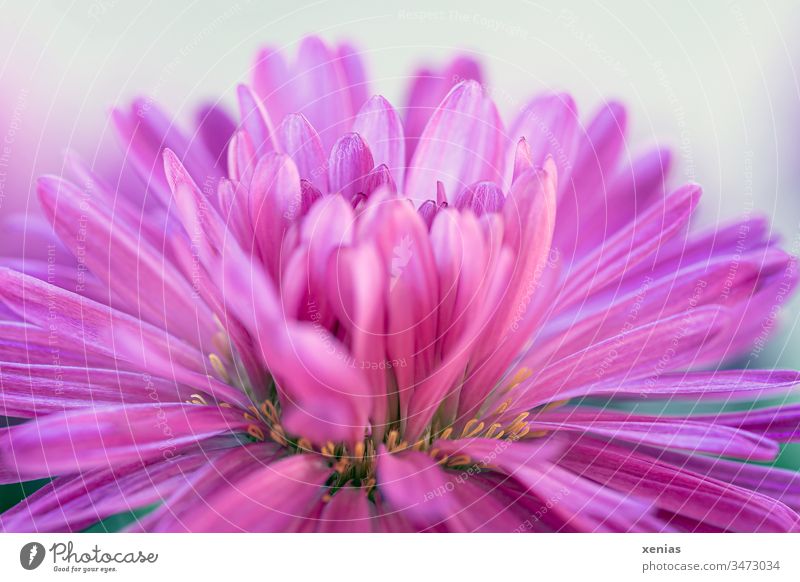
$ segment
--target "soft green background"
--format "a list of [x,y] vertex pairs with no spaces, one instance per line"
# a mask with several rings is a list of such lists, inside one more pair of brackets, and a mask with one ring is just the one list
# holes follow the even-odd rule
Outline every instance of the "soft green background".
[[[743,213],[762,212],[774,218],[774,228],[795,252],[800,251],[800,209],[797,193],[800,182],[800,109],[796,63],[800,63],[800,42],[795,34],[800,17],[800,3],[792,1],[633,2],[629,0],[552,2],[458,0],[451,2],[416,0],[394,3],[374,1],[266,2],[175,2],[100,0],[73,2],[21,1],[0,3],[0,135],[17,126],[11,149],[11,163],[1,180],[0,217],[16,212],[35,212],[29,189],[35,174],[60,170],[63,150],[70,146],[90,158],[101,148],[113,147],[106,114],[109,107],[141,93],[152,96],[186,120],[198,97],[223,95],[232,104],[235,84],[246,75],[254,49],[265,42],[289,47],[306,33],[318,33],[331,40],[350,39],[365,52],[375,91],[395,100],[402,98],[405,78],[414,63],[441,60],[458,48],[479,53],[490,73],[490,87],[503,111],[514,110],[527,95],[546,88],[572,91],[584,112],[605,96],[625,99],[632,113],[632,136],[643,145],[658,142],[673,145],[679,153],[675,181],[694,180],[704,184],[706,193],[700,222],[711,223]],[[769,349],[749,363],[755,367],[800,367],[800,301],[794,300],[783,315],[782,326]],[[0,510],[22,495],[20,486],[0,487]],[[800,468],[800,448],[788,447],[778,464]]]

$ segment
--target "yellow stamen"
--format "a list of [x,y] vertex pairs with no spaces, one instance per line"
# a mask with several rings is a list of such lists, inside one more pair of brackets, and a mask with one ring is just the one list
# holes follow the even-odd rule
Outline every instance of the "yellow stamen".
[[479,422],[477,426],[464,437],[467,438],[471,438],[476,436],[482,432],[485,426],[484,422]]
[[277,410],[274,405],[271,401],[265,400],[261,405],[261,411],[266,419],[272,424],[276,424],[279,418],[278,415]]
[[321,451],[322,455],[326,457],[333,457],[335,452],[335,445],[329,441],[322,447]]
[[211,364],[213,368],[221,379],[226,382],[230,382],[230,378],[224,364],[217,354],[211,353],[208,357]]
[[230,338],[225,332],[217,332],[212,337],[212,342],[217,351],[228,361],[232,360],[232,354],[230,348]]
[[471,463],[471,459],[468,455],[464,454],[460,454],[449,459],[448,466],[456,466],[467,465]]
[[475,418],[473,418],[467,422],[461,433],[461,438],[464,438],[471,430],[474,425],[479,422],[479,420]]
[[255,425],[250,425],[247,430],[248,434],[260,441],[265,441],[265,436],[263,430],[259,427]]
[[355,445],[355,449],[354,456],[356,460],[358,460],[363,459],[365,452],[365,446],[363,441],[360,442]]
[[505,412],[509,407],[511,403],[511,399],[508,399],[500,404],[493,414],[495,415],[499,415]]
[[288,443],[285,437],[285,433],[283,431],[282,427],[278,426],[274,426],[270,432],[270,436],[274,441],[283,446],[286,446]]
[[497,429],[501,428],[503,426],[499,423],[493,423],[487,430],[485,434],[486,439],[487,438],[492,438],[494,433]]

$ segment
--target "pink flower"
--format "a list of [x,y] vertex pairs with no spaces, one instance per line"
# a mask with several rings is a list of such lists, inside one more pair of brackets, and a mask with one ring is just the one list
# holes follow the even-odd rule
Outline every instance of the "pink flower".
[[38,185],[42,206],[58,238],[76,261],[18,260],[25,272],[2,270],[0,296],[13,315],[0,324],[0,398],[5,416],[28,419],[0,432],[0,481],[53,480],[0,518],[4,531],[79,530],[118,512],[149,510],[131,529],[168,531],[796,531],[800,528],[800,475],[746,461],[772,461],[781,442],[798,440],[798,406],[766,406],[712,414],[724,403],[784,393],[800,381],[797,371],[717,370],[717,365],[764,343],[778,306],[796,285],[795,262],[770,237],[765,220],[753,219],[695,235],[688,225],[701,191],[691,183],[668,193],[665,183],[671,159],[666,149],[631,158],[625,141],[626,111],[610,102],[583,124],[569,95],[549,94],[533,98],[506,130],[472,60],[457,59],[443,73],[425,72],[413,78],[407,107],[399,113],[384,97],[369,97],[361,58],[346,45],[334,50],[310,37],[290,63],[280,51],[260,52],[251,85],[238,88],[241,121],[235,125],[217,108],[206,109],[193,135],[185,135],[147,100],[114,115],[130,165],[143,180],[133,183],[124,167],[110,183],[73,158],[71,179],[45,176]]

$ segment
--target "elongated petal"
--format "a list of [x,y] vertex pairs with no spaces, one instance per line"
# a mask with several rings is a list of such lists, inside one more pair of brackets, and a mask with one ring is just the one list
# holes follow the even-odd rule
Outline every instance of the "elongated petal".
[[564,290],[560,304],[564,307],[604,287],[627,270],[649,257],[674,236],[684,228],[698,202],[701,190],[698,186],[690,184],[679,189],[668,197],[663,208],[659,205],[655,206],[587,255],[582,261],[575,266]]
[[434,526],[449,516],[457,506],[455,498],[447,493],[453,486],[448,476],[436,462],[424,453],[409,451],[398,454],[388,454],[385,449],[379,452],[377,475],[380,490],[395,511],[401,512],[419,527],[424,528]]
[[282,257],[286,251],[283,244],[286,233],[290,226],[299,218],[302,206],[302,200],[299,174],[296,166],[290,157],[284,154],[270,153],[259,161],[254,174],[249,192],[251,218],[258,246],[262,259],[267,266],[271,275],[277,278]]
[[138,510],[152,504],[161,502],[184,484],[187,475],[193,473],[208,462],[207,455],[195,454],[149,463],[134,463],[120,468],[91,470],[75,476],[61,477],[55,479],[0,516],[0,531],[11,532],[78,532],[112,515]]
[[329,162],[329,183],[331,192],[340,193],[348,198],[356,194],[365,192],[365,179],[375,165],[369,147],[358,133],[350,133],[341,137],[336,143],[331,151]]
[[406,129],[407,143],[406,153],[409,160],[412,156],[419,140],[429,120],[436,108],[454,85],[466,80],[473,80],[479,83],[483,81],[484,76],[479,62],[467,55],[460,55],[445,66],[438,70],[423,68],[414,72],[409,83],[409,90],[406,101],[404,124]]
[[307,37],[301,41],[296,62],[293,68],[292,81],[290,86],[297,106],[294,111],[304,115],[320,134],[325,150],[329,152],[338,137],[350,130],[354,113],[348,82],[343,66],[343,62],[317,37]]
[[252,71],[252,80],[254,92],[261,100],[271,119],[279,120],[295,110],[292,103],[293,99],[291,93],[289,68],[280,50],[273,47],[266,47],[257,52]]
[[155,401],[164,402],[181,402],[189,398],[194,390],[160,378],[154,378],[145,373],[130,372],[112,369],[71,367],[60,365],[31,365],[1,362],[0,367],[0,411],[7,416],[26,418],[79,408],[117,404],[135,404]]
[[306,519],[312,504],[320,499],[325,491],[323,486],[330,473],[324,463],[310,455],[297,455],[261,467],[236,479],[232,485],[212,491],[203,500],[202,507],[182,515],[179,523],[174,524],[180,531],[199,532],[285,532],[296,531]]
[[370,532],[372,528],[373,517],[370,508],[370,503],[365,492],[359,488],[346,487],[341,489],[327,502],[320,516],[317,531],[322,532],[348,532],[353,533]]
[[407,172],[404,193],[416,201],[423,201],[432,197],[437,181],[441,181],[448,192],[456,192],[473,183],[480,181],[502,182],[506,146],[501,122],[495,106],[479,84],[473,81],[467,81],[455,86],[432,116],[422,135]]
[[[38,192],[43,208],[61,239],[76,255],[80,255],[89,269],[109,286],[113,306],[136,310],[137,315],[156,325],[163,326],[177,336],[199,345],[211,332],[211,323],[206,319],[205,307],[200,303],[192,302],[192,288],[178,271],[155,249],[140,239],[124,224],[119,224],[106,209],[86,198],[73,185],[55,178],[42,178],[39,182]],[[87,237],[81,228],[89,230],[93,235]]]
[[328,191],[328,185],[326,167],[326,158],[322,143],[316,131],[302,114],[290,114],[285,117],[277,130],[277,140],[281,151],[289,155],[296,164],[300,177],[312,183],[315,187],[324,192]]
[[652,500],[658,507],[728,531],[745,532],[769,531],[776,532],[800,530],[800,516],[780,502],[757,493],[678,469],[664,463],[644,458],[627,450],[603,443],[595,443],[587,441],[570,449],[568,458],[562,460],[563,464],[578,472],[589,471],[593,479],[615,489]]
[[364,60],[358,50],[350,44],[346,42],[339,45],[336,50],[336,54],[339,60],[346,82],[346,86],[350,96],[351,107],[351,111],[355,112],[359,110],[366,101],[369,93],[369,85],[365,69]]
[[536,97],[521,111],[510,127],[508,136],[515,141],[521,138],[525,138],[526,150],[525,157],[534,167],[542,167],[547,156],[554,159],[560,176],[566,176],[571,169],[575,144],[575,135],[579,124],[576,105],[571,96],[564,94],[545,94]]
[[387,100],[381,96],[376,95],[364,104],[358,113],[354,121],[353,130],[364,138],[371,152],[376,166],[385,164],[389,171],[398,189],[402,192],[404,184],[405,161],[405,138],[403,128],[398,114]]
[[249,422],[237,410],[193,405],[164,403],[159,406],[147,404],[91,409],[54,414],[7,429],[0,433],[0,466],[12,470],[22,481],[156,458],[170,458],[183,448],[217,435],[246,430]]
[[242,127],[243,126],[254,146],[256,155],[260,156],[269,151],[276,149],[275,132],[273,123],[262,103],[249,87],[240,84],[237,91],[239,102]]
[[531,365],[542,371],[530,379],[530,388],[521,386],[512,398],[514,402],[509,413],[530,408],[539,403],[545,403],[551,399],[558,399],[613,390],[615,386],[624,386],[627,382],[653,377],[664,364],[658,364],[665,357],[671,367],[680,368],[693,365],[703,347],[714,339],[727,322],[724,312],[715,307],[703,307],[691,313],[681,314],[638,327],[583,349],[556,362],[548,363],[530,361]]

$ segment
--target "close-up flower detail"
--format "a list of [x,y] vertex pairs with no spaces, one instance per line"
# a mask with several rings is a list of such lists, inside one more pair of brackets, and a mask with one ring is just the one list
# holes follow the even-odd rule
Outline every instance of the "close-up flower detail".
[[754,215],[712,228],[695,225],[701,186],[673,182],[669,172],[678,161],[666,146],[640,150],[629,139],[626,106],[608,99],[583,116],[569,93],[540,93],[502,119],[480,60],[467,53],[410,74],[401,106],[378,94],[361,53],[348,43],[334,46],[309,36],[293,50],[265,48],[254,57],[249,82],[235,89],[238,116],[227,113],[221,101],[198,105],[195,124],[181,125],[146,97],[111,113],[123,155],[84,160],[76,153],[36,183],[44,223],[28,216],[7,228],[25,232],[24,252],[6,254],[0,274],[0,417],[0,483],[48,481],[0,517],[0,531],[81,531],[114,515],[136,512],[128,531],[181,532],[800,532],[800,473],[772,466],[784,443],[800,441],[800,405],[787,403],[800,372],[750,367],[747,354],[770,340],[781,307],[797,286],[796,258],[784,250],[766,218]]

